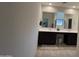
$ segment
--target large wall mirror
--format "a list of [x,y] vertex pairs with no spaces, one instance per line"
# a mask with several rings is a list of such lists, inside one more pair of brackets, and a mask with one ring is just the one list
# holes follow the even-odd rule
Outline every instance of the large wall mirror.
[[[64,14],[64,16],[61,20],[60,18],[56,19],[56,13],[47,12],[43,12],[42,15],[42,21],[40,21],[40,25],[43,27],[50,28],[56,28],[56,26],[60,27],[63,27],[65,29],[73,29],[72,26],[75,25],[76,22],[75,21],[76,18],[77,20],[76,15],[72,14]],[[59,25],[60,26],[58,26],[58,25]]]

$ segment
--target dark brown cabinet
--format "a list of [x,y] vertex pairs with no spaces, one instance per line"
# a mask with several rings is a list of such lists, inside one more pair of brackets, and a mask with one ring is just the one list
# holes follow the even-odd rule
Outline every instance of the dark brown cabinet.
[[77,43],[77,34],[75,33],[65,33],[64,36],[64,43],[67,45],[76,45]]
[[39,32],[38,41],[38,45],[44,44],[51,45],[55,45],[56,43],[56,33],[48,32]]
[[38,45],[56,45],[56,39],[57,41],[56,37],[58,37],[55,35],[59,34],[63,34],[64,36],[63,40],[64,44],[69,45],[76,45],[77,43],[77,33],[69,33],[59,32],[61,33],[57,32],[46,32],[40,31],[38,35]]

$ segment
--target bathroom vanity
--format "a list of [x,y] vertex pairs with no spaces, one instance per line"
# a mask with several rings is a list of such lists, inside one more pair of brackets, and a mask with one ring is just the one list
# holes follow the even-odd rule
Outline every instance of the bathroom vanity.
[[60,34],[58,35],[63,35],[63,39],[62,37],[63,40],[63,43],[67,45],[72,45],[76,46],[77,44],[77,31],[75,31],[68,29],[62,29],[58,31],[57,29],[51,28],[40,28],[39,31],[38,44],[39,45],[56,45],[57,43],[57,38],[58,40],[57,35]]
[[[64,44],[70,46],[68,45],[72,46],[76,46],[77,45],[77,41],[78,29],[78,19],[79,19],[77,14],[75,10],[75,13],[67,13],[66,10],[62,9],[60,12],[59,8],[55,7],[51,7],[57,10],[56,12],[52,10],[45,6],[42,6],[42,19],[40,23],[40,27],[38,31],[38,45],[58,45],[64,43]],[[69,9],[68,11],[70,12]]]

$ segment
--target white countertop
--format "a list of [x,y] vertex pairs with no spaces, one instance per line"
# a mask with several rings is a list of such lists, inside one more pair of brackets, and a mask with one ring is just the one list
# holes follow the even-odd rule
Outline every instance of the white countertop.
[[60,29],[59,31],[55,28],[45,28],[41,27],[40,29],[39,27],[39,31],[50,32],[60,32],[71,33],[77,33],[79,32],[71,29]]

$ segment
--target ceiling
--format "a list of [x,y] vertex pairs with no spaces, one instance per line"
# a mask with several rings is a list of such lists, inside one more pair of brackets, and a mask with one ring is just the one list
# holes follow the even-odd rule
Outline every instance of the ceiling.
[[49,3],[52,3],[51,7],[52,6],[60,7],[73,8],[74,5],[75,7],[75,9],[79,9],[79,2],[43,2],[42,5],[49,6]]

